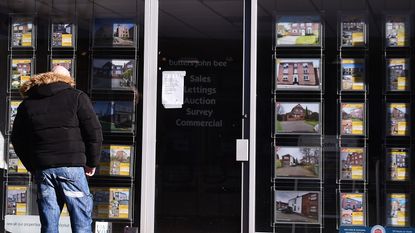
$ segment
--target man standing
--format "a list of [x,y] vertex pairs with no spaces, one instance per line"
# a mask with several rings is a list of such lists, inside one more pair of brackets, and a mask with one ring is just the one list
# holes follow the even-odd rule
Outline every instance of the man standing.
[[90,100],[86,94],[74,88],[74,81],[67,70],[61,66],[56,66],[52,71],[37,75],[22,85],[20,92],[25,98],[18,108],[13,125],[11,140],[16,153],[24,165],[35,177],[38,189],[37,200],[41,224],[41,233],[58,233],[59,216],[66,202],[71,221],[72,231],[78,233],[91,233],[92,194],[90,194],[86,177],[94,175],[96,166],[98,165],[102,142],[102,133],[101,126],[94,111]]

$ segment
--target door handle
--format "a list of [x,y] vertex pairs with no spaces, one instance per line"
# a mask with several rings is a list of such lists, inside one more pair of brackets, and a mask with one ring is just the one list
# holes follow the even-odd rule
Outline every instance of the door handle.
[[249,141],[248,139],[237,139],[236,142],[236,161],[239,161],[244,162],[248,161],[248,157]]

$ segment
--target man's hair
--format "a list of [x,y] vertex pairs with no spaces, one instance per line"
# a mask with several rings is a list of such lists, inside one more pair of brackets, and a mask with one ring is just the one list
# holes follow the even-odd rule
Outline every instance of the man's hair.
[[71,75],[69,71],[64,67],[60,65],[58,65],[56,66],[50,71],[56,73],[57,74],[65,76],[69,76],[70,77]]

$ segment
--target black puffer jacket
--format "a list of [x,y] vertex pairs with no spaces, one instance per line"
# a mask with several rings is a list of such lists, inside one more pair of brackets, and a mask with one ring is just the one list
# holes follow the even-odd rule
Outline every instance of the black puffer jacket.
[[11,140],[16,153],[24,165],[29,171],[33,172],[39,169],[54,167],[73,166],[82,166],[97,167],[101,151],[102,139],[102,133],[101,126],[93,109],[91,102],[86,94],[78,90],[71,87],[71,80],[66,77],[49,72],[35,77],[21,88],[22,94],[27,96],[18,108],[16,116],[13,125]]

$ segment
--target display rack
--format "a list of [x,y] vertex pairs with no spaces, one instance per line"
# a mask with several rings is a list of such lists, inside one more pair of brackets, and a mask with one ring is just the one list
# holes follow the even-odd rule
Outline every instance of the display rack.
[[37,36],[37,23],[35,10],[32,14],[20,14],[14,13],[9,15],[8,57],[7,87],[6,90],[7,96],[6,100],[5,133],[7,137],[5,141],[5,156],[8,168],[4,175],[4,185],[5,195],[3,201],[4,205],[2,219],[3,221],[6,215],[27,215],[32,214],[33,210],[32,180],[32,176],[26,169],[16,155],[10,141],[10,137],[13,121],[16,115],[18,107],[22,100],[19,91],[20,86],[26,81],[31,78],[35,71]]
[[[140,118],[137,114],[140,106],[138,93],[140,82],[138,68],[138,45],[140,41],[138,37],[138,4],[135,0],[137,13],[135,17],[127,19],[126,25],[133,28],[123,28],[123,20],[116,19],[117,28],[115,33],[113,27],[108,34],[117,42],[127,42],[128,46],[101,44],[95,43],[97,31],[96,19],[108,22],[113,20],[105,14],[100,17],[95,8],[95,1],[90,2],[91,18],[87,30],[79,30],[79,24],[85,25],[84,19],[78,16],[79,7],[76,0],[68,6],[73,9],[60,10],[58,2],[52,0],[48,6],[50,14],[37,19],[37,5],[32,15],[24,14],[10,14],[10,18],[8,42],[8,78],[6,92],[5,132],[8,137],[5,141],[8,166],[4,181],[3,221],[5,215],[39,215],[36,206],[36,198],[37,188],[30,173],[24,168],[15,153],[10,141],[11,126],[19,104],[23,100],[18,91],[20,85],[34,75],[38,67],[40,72],[50,71],[55,65],[61,65],[68,69],[75,80],[77,87],[89,95],[93,103],[107,103],[104,116],[97,113],[103,127],[104,139],[100,163],[95,175],[88,178],[92,193],[99,202],[94,201],[94,221],[103,221],[112,222],[114,229],[121,229],[127,226],[131,227],[139,225],[139,213],[135,213],[140,189],[139,181],[140,173],[136,164],[141,162],[139,142],[141,136],[137,135],[140,130]],[[32,19],[31,33],[17,37],[13,31],[15,22],[24,22],[28,23],[26,19]],[[101,76],[97,76],[96,59],[106,59],[110,62],[101,69]],[[26,198],[26,202],[12,198],[20,189]],[[110,196],[100,199],[100,191],[107,192]],[[68,212],[65,207],[62,212],[62,216],[68,216]],[[17,43],[15,37],[26,41]],[[104,30],[104,35],[108,35],[104,26],[100,28]],[[106,215],[102,213],[103,209],[108,210]],[[20,16],[26,20],[18,20]],[[38,30],[38,24],[43,26]],[[101,201],[108,200],[107,204]]]
[[[369,34],[368,20],[366,18],[367,12],[339,12],[338,33],[339,42],[338,53],[339,64],[338,69],[338,90],[337,94],[338,116],[339,120],[337,134],[338,141],[337,162],[337,204],[338,202],[337,213],[338,219],[336,228],[345,227],[368,226],[368,218],[367,185],[369,181],[367,173],[368,171],[368,158],[370,154],[368,147],[369,136],[368,125],[369,105],[368,101],[369,87],[369,76],[370,72],[368,62],[369,58],[367,54],[369,46],[368,42]],[[349,46],[343,46],[341,42],[345,40],[349,40]]]
[[[273,58],[274,70],[272,80],[272,107],[273,111],[272,151],[272,170],[271,189],[272,211],[271,225],[274,232],[278,232],[282,229],[294,229],[312,230],[312,232],[323,232],[324,226],[324,202],[324,164],[325,154],[323,143],[325,137],[324,124],[324,101],[323,94],[325,89],[324,82],[324,25],[321,20],[321,15],[315,15],[308,12],[296,12],[290,15],[274,12],[273,39],[274,43]],[[304,208],[301,203],[306,203]]]
[[94,195],[95,199],[93,211],[93,217],[95,221],[103,221],[112,222],[114,228],[127,225],[132,227],[135,216],[134,209],[136,197],[135,185],[138,166],[135,164],[140,160],[136,157],[140,148],[136,148],[137,118],[136,114],[138,105],[137,99],[138,61],[138,18],[120,18],[120,16],[102,17],[95,7],[95,1],[93,1],[91,17],[89,48],[89,58],[90,64],[88,86],[88,92],[90,96],[95,110],[103,128],[104,138],[100,163],[96,175],[90,179],[91,191]]
[[412,79],[414,75],[411,64],[413,54],[413,46],[411,42],[412,34],[412,29],[410,25],[411,17],[410,13],[406,12],[389,12],[383,16],[384,27],[382,32],[383,36],[383,58],[385,63],[384,76],[384,87],[382,91],[384,110],[384,121],[386,126],[382,132],[383,142],[383,164],[382,169],[384,170],[383,183],[382,187],[384,191],[380,196],[384,200],[383,208],[381,213],[383,217],[382,222],[385,226],[399,228],[411,227],[414,225],[411,204],[411,197],[413,197],[413,191],[411,179],[413,179],[412,169],[413,165],[413,137],[414,129],[411,118],[414,114],[413,85]]

